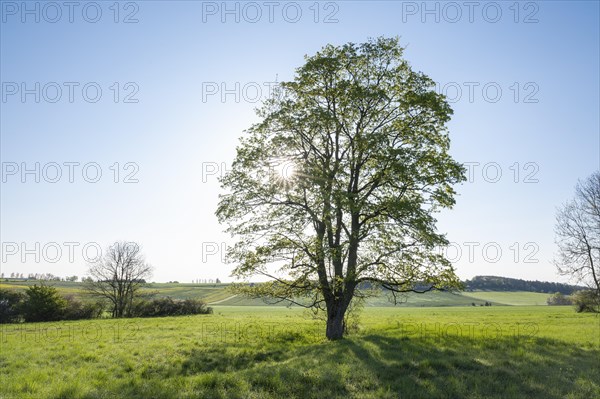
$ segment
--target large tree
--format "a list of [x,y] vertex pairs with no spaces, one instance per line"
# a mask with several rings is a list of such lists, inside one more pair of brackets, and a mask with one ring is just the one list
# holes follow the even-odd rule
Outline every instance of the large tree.
[[562,205],[557,211],[555,231],[556,235],[556,241],[559,250],[555,263],[560,274],[572,277],[579,282],[584,283],[594,291],[597,298],[596,302],[600,303],[600,171],[596,171],[584,181],[579,181],[575,189],[575,197],[570,201]]
[[138,243],[122,241],[113,243],[98,260],[89,264],[88,269],[89,278],[85,280],[84,287],[88,293],[108,300],[112,306],[112,317],[124,317],[130,314],[133,302],[140,294],[140,289],[145,285],[146,281],[152,274],[152,267],[146,263]]
[[360,293],[361,287],[382,287],[392,293],[417,292],[460,285],[451,263],[436,249],[448,242],[437,230],[433,212],[454,205],[452,184],[464,180],[464,168],[448,155],[450,140],[445,126],[453,112],[444,97],[434,91],[434,82],[422,73],[413,71],[405,59],[398,39],[377,38],[362,44],[328,45],[313,56],[306,57],[304,65],[297,69],[293,81],[281,83],[281,89],[256,112],[262,120],[248,129],[242,138],[230,171],[220,179],[225,192],[220,198],[217,215],[237,241],[228,251],[229,260],[236,264],[233,274],[242,280],[261,274],[271,279],[268,283],[242,286],[244,292],[325,310],[327,315],[326,336],[330,339],[342,338],[344,331],[344,316],[353,298]]

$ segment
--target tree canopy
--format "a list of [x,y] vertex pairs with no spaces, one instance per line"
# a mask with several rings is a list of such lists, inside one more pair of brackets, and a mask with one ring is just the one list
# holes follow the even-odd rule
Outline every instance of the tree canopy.
[[242,280],[257,275],[268,276],[270,283],[240,286],[243,292],[321,309],[327,311],[327,338],[336,339],[343,336],[343,317],[352,299],[362,295],[360,285],[383,287],[393,293],[427,291],[433,289],[457,287],[460,283],[451,264],[436,248],[448,244],[445,236],[437,231],[434,213],[455,203],[452,185],[464,181],[464,168],[449,155],[450,141],[446,125],[453,113],[444,96],[434,91],[434,81],[422,73],[413,71],[403,56],[403,49],[397,38],[377,38],[361,44],[328,45],[314,55],[305,57],[305,64],[298,68],[292,81],[281,83],[281,91],[264,103],[256,112],[261,119],[244,133],[230,171],[220,179],[225,192],[220,198],[217,215],[237,241],[229,250],[228,259],[236,264],[234,275]]

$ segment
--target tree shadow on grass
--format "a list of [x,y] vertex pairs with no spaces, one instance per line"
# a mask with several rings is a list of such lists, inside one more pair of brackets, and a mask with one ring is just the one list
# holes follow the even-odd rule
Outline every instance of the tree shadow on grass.
[[575,345],[556,340],[537,338],[512,338],[476,339],[452,336],[440,338],[398,336],[388,332],[351,337],[340,341],[308,344],[291,344],[267,342],[262,345],[226,345],[193,349],[186,352],[183,361],[170,363],[154,368],[144,368],[138,376],[113,387],[124,398],[282,398],[504,398],[600,398],[600,349],[585,350]]
[[260,391],[268,389],[260,384],[261,376],[272,375],[286,382],[282,394],[289,397],[424,398],[591,398],[600,397],[600,351],[583,349],[561,341],[541,338],[516,338],[472,339],[461,337],[446,337],[442,339],[400,337],[382,334],[372,334],[330,343],[301,347],[289,354],[288,360],[273,364],[267,361],[263,366],[245,370],[245,378],[253,382],[253,389]]
[[438,339],[397,337],[382,335],[368,335],[356,340],[349,340],[346,344],[363,366],[369,369],[379,385],[387,387],[399,397],[422,398],[562,398],[566,397],[581,398],[600,397],[600,350],[585,350],[565,342],[542,338],[514,338],[472,339],[461,337],[447,337]]
[[268,350],[261,349],[259,350],[245,350],[227,353],[227,349],[211,349],[205,350],[195,349],[190,352],[187,359],[181,365],[180,373],[184,375],[192,375],[201,372],[233,372],[257,366],[259,364],[265,362],[278,362],[284,360],[287,356],[282,349]]

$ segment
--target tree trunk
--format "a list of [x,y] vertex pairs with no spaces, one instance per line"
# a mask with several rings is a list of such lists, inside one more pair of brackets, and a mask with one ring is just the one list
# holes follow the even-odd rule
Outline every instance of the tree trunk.
[[344,330],[344,317],[345,309],[343,309],[337,304],[328,308],[327,322],[326,327],[326,337],[330,340],[337,340],[343,338]]

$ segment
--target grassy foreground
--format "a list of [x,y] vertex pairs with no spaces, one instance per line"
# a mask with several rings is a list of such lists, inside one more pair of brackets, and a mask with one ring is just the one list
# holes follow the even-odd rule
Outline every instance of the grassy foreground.
[[364,310],[359,329],[342,341],[330,342],[323,340],[323,323],[312,319],[301,309],[244,306],[240,307],[216,307],[214,315],[148,319],[75,321],[2,326],[0,361],[0,398],[25,398],[309,398],[600,398],[600,318],[589,314],[577,314],[569,307],[371,308]]

